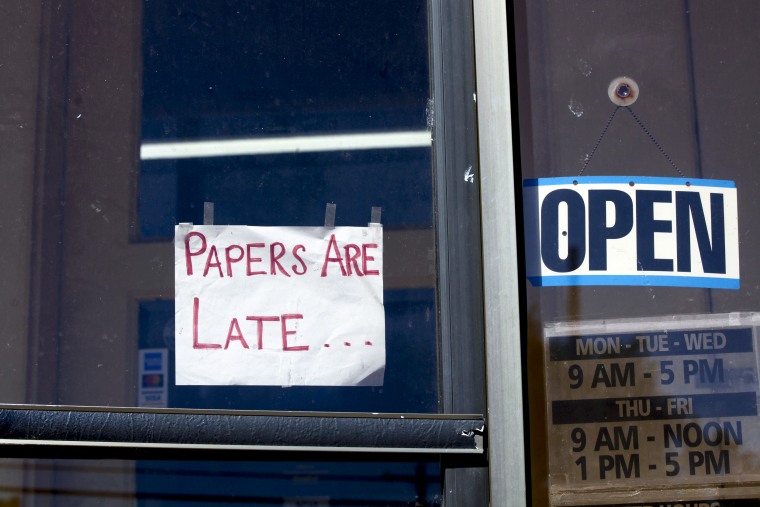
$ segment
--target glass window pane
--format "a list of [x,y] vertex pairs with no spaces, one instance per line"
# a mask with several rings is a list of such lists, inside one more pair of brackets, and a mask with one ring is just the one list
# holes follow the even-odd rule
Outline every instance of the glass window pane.
[[[195,0],[147,1],[122,4],[111,15],[104,4],[92,9],[73,4],[71,15],[44,27],[43,52],[72,51],[67,61],[55,59],[42,79],[50,117],[40,128],[50,130],[48,151],[36,160],[29,149],[25,168],[40,167],[24,180],[15,205],[28,219],[13,231],[27,238],[13,260],[17,277],[4,292],[9,303],[30,300],[29,313],[8,317],[20,342],[13,350],[24,369],[9,375],[4,401],[81,405],[399,412],[439,412],[439,393],[434,185],[430,113],[431,94],[427,4],[422,1],[332,4],[326,1],[285,7],[279,2],[232,1],[212,4]],[[272,227],[322,227],[327,203],[336,205],[335,226],[365,227],[378,207],[383,229],[383,307],[386,335],[384,384],[372,387],[176,387],[173,376],[174,226],[181,222],[203,223],[205,202],[214,203],[214,224]],[[158,348],[167,366],[159,372],[142,372],[146,348]],[[143,396],[160,379],[167,394],[146,400]],[[215,156],[197,150],[197,142],[212,143]],[[243,152],[228,152],[229,142],[243,142]]]
[[[6,100],[0,106],[9,123],[0,126],[14,150],[0,152],[0,165],[8,168],[0,229],[13,245],[0,297],[4,310],[7,367],[0,372],[0,402],[35,404],[357,412],[440,413],[439,319],[435,201],[436,166],[432,150],[432,109],[428,4],[424,1],[281,4],[274,2],[172,0],[101,1],[89,3],[40,4],[3,9],[0,26],[8,63],[0,66]],[[366,226],[374,206],[382,209],[384,256],[382,293],[386,348],[384,384],[368,387],[176,386],[173,227],[180,222],[202,223],[205,203],[215,204],[214,224],[322,227],[328,202],[337,206],[336,226]],[[438,460],[420,456],[419,462],[343,462],[343,454],[331,462],[233,462],[27,460],[6,462],[8,474],[0,477],[11,504],[143,504],[244,502],[259,505],[441,505],[442,467]],[[232,141],[245,144],[243,152],[225,152]]]

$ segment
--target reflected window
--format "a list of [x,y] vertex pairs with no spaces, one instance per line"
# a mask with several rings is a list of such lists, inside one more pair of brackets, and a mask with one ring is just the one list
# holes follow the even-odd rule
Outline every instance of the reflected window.
[[[384,271],[387,367],[384,386],[340,388],[176,387],[170,371],[169,406],[264,409],[415,412],[438,412],[435,263],[431,134],[428,129],[430,93],[426,3],[422,2],[349,2],[339,6],[326,2],[312,2],[284,9],[276,2],[233,1],[215,5],[193,0],[168,3],[146,0],[143,15],[143,80],[141,165],[138,196],[139,236],[143,242],[171,239],[176,222],[203,223],[203,203],[213,202],[215,225],[322,226],[327,202],[336,205],[335,225],[366,226],[372,207],[381,207],[385,247]],[[140,349],[166,346],[172,366],[173,302],[159,299],[140,302]]]

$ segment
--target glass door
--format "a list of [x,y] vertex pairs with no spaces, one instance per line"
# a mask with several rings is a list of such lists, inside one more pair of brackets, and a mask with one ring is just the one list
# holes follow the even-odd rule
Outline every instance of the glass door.
[[[540,238],[540,250],[526,248],[526,267],[545,261],[546,270],[526,283],[533,501],[542,505],[638,505],[675,502],[710,505],[748,505],[756,503],[757,411],[757,263],[753,253],[756,234],[757,105],[751,84],[757,80],[757,11],[749,1],[725,5],[699,1],[673,2],[525,2],[515,9],[516,21],[527,29],[519,44],[518,79],[525,214],[542,213],[540,222],[525,220],[526,237]],[[678,400],[695,404],[677,407]]]

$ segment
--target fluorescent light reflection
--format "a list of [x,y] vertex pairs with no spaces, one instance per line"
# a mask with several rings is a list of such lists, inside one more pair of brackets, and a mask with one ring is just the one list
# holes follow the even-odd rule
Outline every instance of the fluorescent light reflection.
[[432,144],[431,133],[426,130],[399,132],[329,135],[302,136],[267,138],[244,138],[198,141],[160,142],[143,143],[141,146],[140,159],[147,160],[193,158],[252,155],[358,150],[428,147]]

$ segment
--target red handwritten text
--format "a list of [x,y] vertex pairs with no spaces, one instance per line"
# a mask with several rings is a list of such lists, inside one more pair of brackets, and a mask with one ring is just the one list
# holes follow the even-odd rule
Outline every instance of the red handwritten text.
[[[308,269],[301,255],[305,250],[305,246],[298,244],[288,250],[284,244],[279,242],[273,242],[269,244],[261,243],[232,244],[223,248],[217,248],[216,244],[209,247],[206,236],[200,232],[194,231],[187,234],[184,239],[186,271],[188,276],[193,276],[197,268],[203,267],[201,276],[206,277],[210,274],[221,277],[268,275],[283,275],[287,277],[304,275]],[[193,266],[196,256],[199,261],[197,266]],[[197,237],[193,247],[190,241]]]
[[360,276],[379,276],[381,272],[377,269],[371,269],[370,264],[375,260],[374,256],[369,255],[372,249],[378,248],[378,245],[373,243],[362,244],[361,246],[350,243],[343,246],[343,256],[334,234],[332,234],[327,247],[321,272],[321,277],[326,277],[328,274],[328,267],[330,263],[335,263],[339,268],[342,276],[350,276],[355,275]]
[[[264,349],[265,323],[280,323],[278,336],[281,340],[281,351],[304,351],[309,350],[309,345],[294,345],[289,342],[289,337],[296,335],[297,331],[288,326],[289,321],[304,319],[302,314],[283,314],[279,315],[250,315],[245,317],[245,321],[252,321],[256,323],[256,346],[259,350]],[[251,348],[244,336],[237,317],[231,319],[224,344],[211,342],[201,342],[199,335],[200,305],[200,297],[193,297],[193,349],[228,349],[235,341],[244,349]]]

